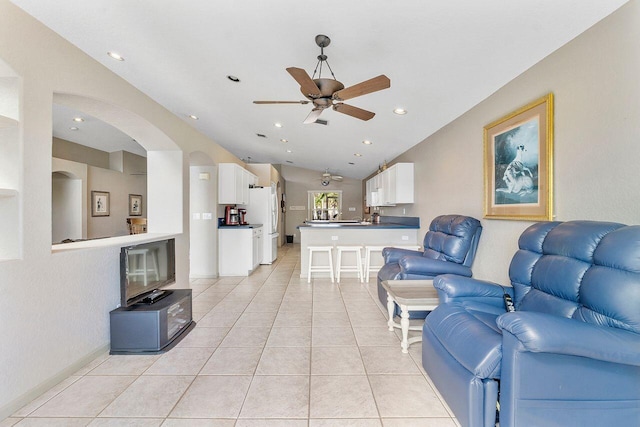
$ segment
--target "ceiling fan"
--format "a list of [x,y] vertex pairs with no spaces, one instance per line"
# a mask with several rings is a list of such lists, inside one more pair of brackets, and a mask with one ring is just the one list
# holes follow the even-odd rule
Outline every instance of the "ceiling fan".
[[[304,104],[313,103],[313,108],[304,121],[305,124],[314,123],[325,109],[331,107],[336,111],[366,121],[374,117],[375,113],[340,102],[353,98],[388,88],[390,87],[390,80],[386,75],[381,75],[346,88],[341,82],[336,79],[324,53],[324,48],[328,46],[331,41],[327,35],[317,35],[315,39],[316,44],[321,48],[321,54],[317,57],[318,61],[312,77],[302,68],[290,67],[285,70],[299,83],[302,94],[309,100],[293,101],[252,101],[256,104]],[[321,78],[322,67],[325,62],[333,78]],[[317,73],[319,78],[315,78]]]
[[343,177],[339,175],[332,175],[327,169],[322,175],[321,180],[321,184],[324,186],[328,186],[332,180],[337,181],[339,182],[343,180]]

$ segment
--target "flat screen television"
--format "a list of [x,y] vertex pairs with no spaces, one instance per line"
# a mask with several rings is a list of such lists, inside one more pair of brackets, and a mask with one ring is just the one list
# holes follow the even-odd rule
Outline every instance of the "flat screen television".
[[175,282],[175,238],[137,244],[121,248],[120,260],[121,280],[121,306],[127,307],[137,303],[145,303],[150,304],[170,294],[170,291],[160,290],[161,287]]

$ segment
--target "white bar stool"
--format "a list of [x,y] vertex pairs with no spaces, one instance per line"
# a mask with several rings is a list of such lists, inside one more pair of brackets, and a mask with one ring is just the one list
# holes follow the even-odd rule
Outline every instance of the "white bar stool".
[[[363,282],[362,265],[362,254],[361,252],[362,246],[337,246],[337,257],[336,274],[337,282],[340,283],[341,272],[357,272],[357,276],[361,283]],[[342,256],[343,252],[353,252],[356,257],[356,265],[342,265]]]
[[384,265],[376,265],[378,264],[371,265],[371,256],[373,252],[382,252],[385,246],[365,246],[365,258],[364,273],[366,277],[366,282],[369,283],[370,275],[371,272],[376,272]]
[[396,245],[376,246],[373,245],[369,246],[365,246],[365,258],[364,273],[366,277],[366,282],[369,283],[370,275],[371,272],[377,272],[384,265],[376,265],[378,264],[371,265],[371,254],[374,252],[381,252],[386,247],[391,247],[404,249],[415,250],[420,250],[421,247],[417,245]]
[[[308,266],[308,279],[307,283],[311,283],[312,272],[329,272],[332,284],[334,281],[334,275],[332,255],[333,246],[308,246],[309,253]],[[322,265],[314,265],[313,258],[314,252],[324,252],[328,254],[328,264]]]

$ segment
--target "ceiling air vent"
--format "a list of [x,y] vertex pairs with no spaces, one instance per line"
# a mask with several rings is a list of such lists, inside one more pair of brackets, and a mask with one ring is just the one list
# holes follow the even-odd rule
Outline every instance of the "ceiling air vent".
[[314,122],[315,124],[328,125],[328,120],[318,119]]
[[266,135],[265,134],[257,133],[256,135],[261,138],[266,138]]

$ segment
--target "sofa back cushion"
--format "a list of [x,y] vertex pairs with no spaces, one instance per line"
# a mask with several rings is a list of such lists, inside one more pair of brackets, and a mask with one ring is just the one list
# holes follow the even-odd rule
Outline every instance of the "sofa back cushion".
[[442,215],[433,219],[423,241],[424,252],[423,257],[457,263],[470,267],[473,262],[477,248],[478,241],[482,230],[482,227],[477,219],[471,217],[459,215]]
[[519,239],[519,248],[511,263],[509,274],[514,288],[517,310],[544,312],[596,324],[618,327],[640,333],[640,312],[637,308],[640,301],[640,227],[608,222],[586,221],[570,221],[566,222],[551,222],[535,224],[527,229]]

